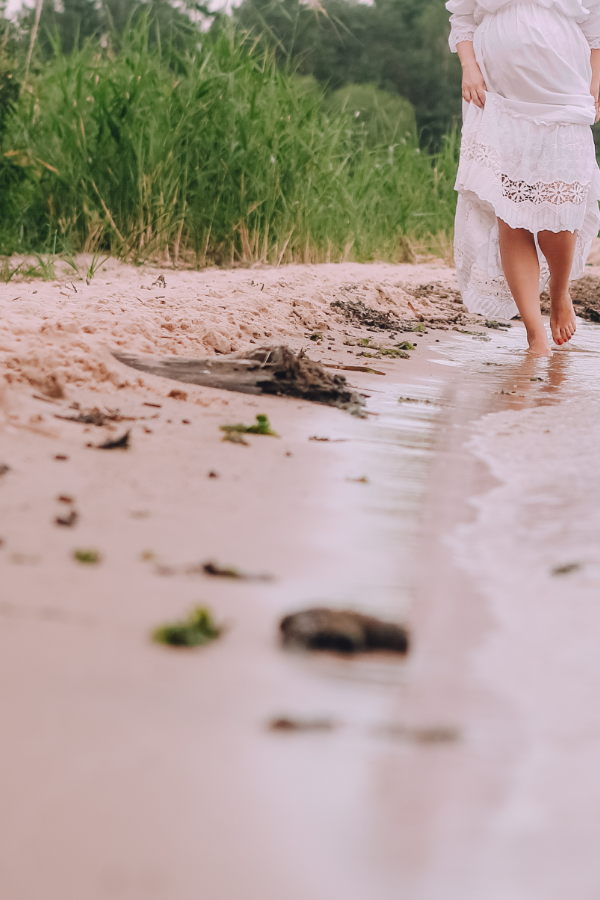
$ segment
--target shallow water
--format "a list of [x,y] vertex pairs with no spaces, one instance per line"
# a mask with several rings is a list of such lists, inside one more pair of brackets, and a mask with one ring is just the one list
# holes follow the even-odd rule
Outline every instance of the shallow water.
[[[279,795],[290,799],[290,763],[301,784],[319,783],[318,798],[303,791],[292,800],[307,830],[297,832],[298,843],[313,862],[310,896],[327,883],[328,896],[423,900],[545,900],[596,900],[600,890],[600,871],[595,846],[600,817],[600,777],[596,768],[600,741],[598,634],[600,623],[600,327],[581,322],[574,345],[545,360],[531,360],[523,350],[523,328],[489,333],[489,341],[465,333],[428,346],[430,359],[445,364],[439,375],[384,386],[371,396],[369,409],[380,413],[364,446],[364,466],[377,473],[361,522],[370,521],[377,537],[396,540],[393,554],[385,547],[387,584],[368,576],[347,594],[364,609],[409,617],[415,632],[415,652],[407,666],[329,661],[298,665],[319,680],[305,696],[306,709],[327,694],[330,714],[344,725],[336,735],[292,739],[277,757]],[[423,743],[409,737],[410,728],[433,729],[458,738]],[[398,404],[398,395],[419,400]]]

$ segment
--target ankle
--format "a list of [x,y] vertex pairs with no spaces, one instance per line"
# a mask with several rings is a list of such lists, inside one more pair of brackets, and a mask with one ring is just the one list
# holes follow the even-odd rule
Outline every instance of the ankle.
[[562,303],[571,303],[571,300],[569,292],[569,286],[567,285],[558,289],[551,289],[550,294],[551,304]]
[[527,337],[529,345],[544,346],[550,346],[548,336],[543,326],[540,330],[539,328],[533,329],[527,329]]

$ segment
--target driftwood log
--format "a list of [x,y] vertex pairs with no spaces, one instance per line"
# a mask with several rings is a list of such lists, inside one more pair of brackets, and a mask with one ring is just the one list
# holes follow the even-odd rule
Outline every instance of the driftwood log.
[[310,359],[302,351],[297,355],[287,346],[264,346],[249,352],[233,354],[217,358],[201,359],[139,357],[115,352],[114,357],[122,363],[135,369],[181,382],[252,394],[265,394],[294,397],[341,408],[361,416],[364,399],[350,388],[344,376],[328,372],[320,363]]

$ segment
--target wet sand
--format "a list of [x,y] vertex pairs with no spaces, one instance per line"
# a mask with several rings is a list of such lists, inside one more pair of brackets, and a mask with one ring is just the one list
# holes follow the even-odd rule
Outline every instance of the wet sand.
[[[547,362],[526,362],[520,323],[505,332],[461,326],[474,334],[428,329],[409,360],[368,359],[349,343],[364,333],[329,316],[328,304],[344,284],[359,288],[372,308],[426,311],[404,287],[438,282],[454,289],[452,270],[430,267],[329,267],[186,275],[190,282],[172,289],[186,309],[202,295],[215,321],[196,323],[183,311],[163,340],[164,312],[132,312],[150,272],[118,274],[123,314],[102,279],[71,293],[64,285],[11,284],[2,288],[4,360],[10,379],[2,394],[0,501],[2,594],[0,611],[3,802],[0,860],[3,895],[26,900],[87,900],[160,898],[234,900],[409,898],[413,900],[560,900],[567,894],[596,900],[600,882],[595,850],[599,785],[594,766],[599,732],[594,700],[600,670],[596,660],[598,446],[594,413],[598,395],[599,326],[582,323],[575,345]],[[369,395],[366,420],[305,401],[240,395],[182,384],[187,400],[168,398],[177,383],[128,370],[109,357],[107,347],[192,356],[214,351],[205,335],[223,322],[219,307],[241,284],[237,317],[257,322],[254,338],[229,336],[229,349],[281,339],[331,364],[360,364],[387,373],[346,372],[353,386]],[[360,610],[409,623],[415,646],[408,660],[289,656],[278,645],[277,624],[282,615],[317,603]],[[211,645],[191,651],[167,649],[148,639],[154,626],[181,616],[196,603],[207,603],[226,633]],[[72,405],[115,407],[138,421],[100,428],[57,420]],[[219,425],[252,419],[265,412],[281,438],[248,435],[249,447],[223,443]],[[234,581],[187,574],[177,568],[208,560],[274,576],[272,582]],[[278,717],[331,720],[330,731],[277,733],[266,726]],[[85,445],[122,432],[132,425],[131,449],[106,452]],[[73,529],[53,524],[70,495],[80,517]],[[294,323],[293,303],[307,298],[318,308],[312,318]],[[92,547],[101,553],[98,566],[76,563],[72,550]],[[261,314],[251,283],[258,278],[273,295]],[[40,399],[55,371],[65,398]],[[335,339],[309,342],[313,328]],[[377,342],[394,344],[385,334],[363,332]],[[150,338],[131,328],[147,320]]]

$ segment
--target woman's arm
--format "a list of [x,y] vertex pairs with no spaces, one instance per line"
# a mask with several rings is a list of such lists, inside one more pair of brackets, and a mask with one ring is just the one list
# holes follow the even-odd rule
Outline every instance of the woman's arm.
[[[463,69],[462,90],[463,99],[468,102],[474,102],[476,106],[482,109],[484,107],[486,98],[485,93],[487,89],[484,78],[476,59],[472,41],[462,41],[457,43],[457,52]],[[600,83],[600,69],[599,71],[599,85]]]
[[[463,99],[468,102],[473,102],[480,108],[484,107],[486,86],[484,79],[476,59],[473,47],[473,38],[477,27],[476,20],[476,0],[448,0],[445,7],[452,13],[450,17],[451,29],[449,44],[452,52],[457,52],[461,62],[463,71],[462,92]],[[591,2],[600,2],[600,0],[591,0]]]
[[595,122],[597,123],[600,119],[600,102],[599,98],[600,88],[600,49],[592,49],[591,52],[592,77],[591,88],[591,92],[596,105],[596,113]]

